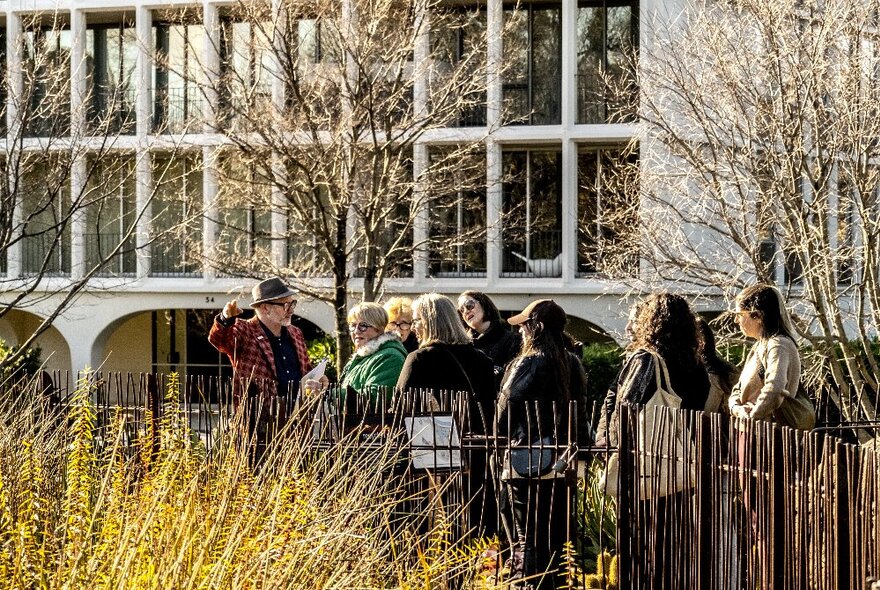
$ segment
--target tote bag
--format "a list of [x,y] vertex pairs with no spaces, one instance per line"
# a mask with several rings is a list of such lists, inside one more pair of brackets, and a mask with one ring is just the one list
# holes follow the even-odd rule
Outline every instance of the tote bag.
[[[656,392],[638,413],[637,430],[637,452],[634,458],[638,474],[638,500],[656,499],[681,491],[695,482],[695,465],[692,459],[694,450],[693,445],[682,422],[683,415],[665,409],[680,409],[681,399],[672,389],[667,367],[663,359],[656,353],[649,351],[654,360]],[[608,495],[616,497],[619,493],[620,477],[618,452],[614,452],[609,458],[600,484]]]

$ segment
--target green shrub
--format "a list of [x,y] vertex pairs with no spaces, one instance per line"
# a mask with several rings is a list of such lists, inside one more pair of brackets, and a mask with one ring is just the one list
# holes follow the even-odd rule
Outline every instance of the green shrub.
[[622,365],[624,353],[623,349],[615,343],[595,343],[584,346],[582,359],[588,379],[587,388],[587,398],[588,408],[592,407],[595,402],[601,403],[604,399],[605,394],[616,377]]
[[588,467],[585,479],[580,481],[577,492],[577,503],[576,514],[578,533],[577,553],[581,558],[584,571],[596,571],[602,573],[601,561],[597,558],[602,554],[614,550],[616,546],[616,511],[614,499],[606,495],[600,484],[604,462],[596,460]]
[[336,362],[337,354],[336,342],[334,336],[326,335],[308,342],[307,352],[310,360],[313,365],[319,362],[325,357],[329,359],[325,371],[325,373],[331,383],[337,380]]
[[7,381],[7,379],[16,379],[24,377],[32,377],[39,371],[42,365],[41,356],[41,347],[34,347],[26,350],[22,356],[7,364],[6,359],[20,349],[18,345],[9,345],[0,339],[0,383]]

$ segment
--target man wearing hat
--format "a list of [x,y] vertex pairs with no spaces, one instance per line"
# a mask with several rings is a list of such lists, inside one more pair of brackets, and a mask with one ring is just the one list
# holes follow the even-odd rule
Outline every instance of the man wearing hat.
[[[208,337],[209,342],[219,351],[226,354],[232,363],[234,373],[233,398],[237,407],[246,393],[248,398],[260,398],[260,418],[257,427],[258,443],[265,443],[265,425],[269,420],[286,420],[286,409],[292,406],[294,399],[277,399],[289,392],[294,396],[298,393],[301,379],[311,368],[302,331],[291,325],[291,317],[296,305],[295,292],[278,277],[264,280],[252,288],[252,305],[256,315],[248,320],[237,320],[242,311],[235,299],[227,303],[221,313],[216,316]],[[323,385],[312,383],[312,387]]]

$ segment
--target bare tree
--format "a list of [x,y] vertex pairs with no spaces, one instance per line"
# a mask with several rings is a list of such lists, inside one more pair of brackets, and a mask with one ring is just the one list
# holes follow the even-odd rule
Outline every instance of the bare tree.
[[[118,139],[135,131],[135,97],[132,70],[125,71],[123,59],[115,72],[98,63],[88,48],[74,38],[67,14],[32,14],[21,19],[21,34],[8,31],[19,42],[11,46],[21,57],[4,81],[1,119],[6,137],[0,159],[4,180],[0,185],[0,288],[5,293],[0,303],[0,319],[17,310],[28,310],[41,303],[42,321],[1,364],[11,366],[86,288],[101,288],[91,280],[97,277],[133,277],[136,273],[137,228],[153,196],[135,200],[136,152],[122,148]],[[48,314],[44,303],[50,302]]]
[[880,309],[880,211],[877,201],[880,176],[880,37],[878,33],[879,1],[739,0],[712,1],[684,0],[643,24],[651,30],[637,57],[640,94],[640,229],[641,279],[651,286],[683,285],[714,297],[732,297],[744,285],[758,281],[780,284],[797,313],[797,330],[808,345],[807,361],[814,384],[831,384],[823,388],[847,420],[875,419],[879,373],[874,353]]
[[[426,230],[431,202],[440,202],[450,191],[485,185],[484,161],[479,149],[483,137],[478,133],[447,133],[440,149],[424,147],[429,133],[481,115],[484,128],[487,75],[485,9],[429,0],[307,0],[277,0],[273,2],[242,2],[221,15],[217,46],[219,69],[208,72],[206,95],[217,97],[220,106],[215,123],[229,141],[229,149],[220,150],[215,167],[221,188],[210,215],[221,230],[208,260],[222,273],[250,276],[278,273],[291,278],[303,292],[334,307],[341,366],[348,350],[346,314],[354,280],[364,300],[375,300],[389,277],[412,276],[414,256],[426,256],[431,247]],[[441,189],[437,184],[455,175],[455,184]]]

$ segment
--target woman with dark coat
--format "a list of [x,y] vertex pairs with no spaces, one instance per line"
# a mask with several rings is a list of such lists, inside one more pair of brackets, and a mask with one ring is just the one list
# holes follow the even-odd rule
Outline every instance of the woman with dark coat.
[[476,405],[471,411],[470,426],[473,433],[486,434],[486,425],[491,420],[495,397],[494,379],[491,359],[475,348],[459,319],[452,301],[443,295],[433,293],[420,296],[413,304],[412,323],[419,342],[419,348],[407,356],[397,383],[398,391],[417,390],[431,390],[437,399],[443,391],[451,393],[465,391],[471,394]]
[[[501,460],[501,480],[509,502],[503,508],[504,525],[512,547],[507,566],[510,572],[507,581],[544,588],[555,588],[564,572],[560,568],[563,545],[566,539],[567,514],[559,507],[565,505],[566,488],[565,473],[570,462],[562,461],[565,451],[558,451],[547,465],[534,465],[530,459],[525,465],[517,457],[516,447],[530,446],[536,450],[546,445],[562,450],[572,443],[588,447],[592,439],[586,415],[586,376],[580,359],[568,351],[564,330],[568,316],[553,300],[539,300],[530,304],[519,314],[509,319],[510,325],[519,325],[523,336],[523,349],[506,370],[496,409],[496,436],[507,438],[507,450]],[[576,440],[569,440],[569,418],[572,401],[577,415],[571,416]],[[561,469],[556,471],[556,461],[560,461]]]
[[522,346],[522,339],[519,333],[510,330],[507,322],[502,319],[494,302],[484,293],[477,291],[466,291],[458,297],[458,310],[472,338],[475,347],[483,352],[492,360],[496,379],[496,384],[500,388],[501,379],[508,365],[519,353]]
[[[638,405],[645,405],[657,391],[655,372],[659,370],[658,365],[666,365],[670,383],[661,383],[667,390],[671,388],[681,400],[680,408],[687,410],[704,410],[709,393],[710,384],[706,369],[699,355],[699,341],[695,316],[684,298],[674,294],[660,293],[650,295],[634,307],[627,329],[633,337],[624,364],[609,394],[613,399],[604,405],[598,438],[612,448],[618,447],[618,425],[622,402]],[[651,559],[639,560],[631,572],[633,587],[656,588],[694,588],[694,560],[689,554],[690,548],[680,542],[693,532],[690,491],[675,491],[664,496],[644,500],[630,507],[631,528],[639,527],[639,534],[656,544]]]

